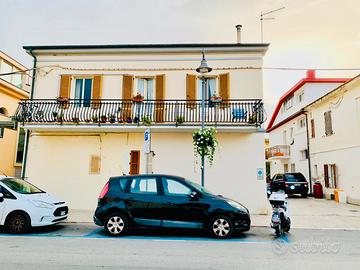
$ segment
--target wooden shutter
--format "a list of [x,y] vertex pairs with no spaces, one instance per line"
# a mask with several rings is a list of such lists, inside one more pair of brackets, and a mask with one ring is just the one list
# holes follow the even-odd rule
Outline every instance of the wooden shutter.
[[[59,98],[66,100],[70,98],[70,93],[71,85],[72,75],[61,75],[60,84]],[[60,103],[60,107],[66,109],[69,107],[69,102],[67,101],[63,101]]]
[[132,116],[132,102],[133,92],[134,76],[132,75],[123,75],[122,92],[122,101],[123,99],[122,106],[122,117],[125,122],[127,118],[131,118]]
[[333,164],[331,165],[333,172],[333,184],[334,184],[333,188],[337,188],[337,169],[335,164]]
[[101,104],[102,88],[102,76],[100,75],[95,75],[93,79],[93,80],[92,99],[96,101],[92,101],[92,107],[95,108],[99,108]]
[[155,122],[164,122],[165,104],[163,100],[165,99],[165,75],[163,74],[161,75],[157,75],[156,78],[156,89],[155,87],[156,92],[155,93],[156,97],[155,114]]
[[329,178],[328,165],[326,164],[324,164],[324,175],[325,187],[328,188],[329,188]]
[[311,119],[311,138],[315,138],[315,126],[314,119]]
[[328,136],[333,134],[332,126],[331,111],[329,111],[324,113],[325,125],[325,135]]
[[186,74],[186,93],[187,107],[192,109],[196,107],[196,101],[195,103],[196,97],[196,75],[188,74]]
[[129,166],[130,164],[130,170],[129,174],[133,175],[135,174],[139,174],[140,170],[140,151],[136,150],[132,150],[130,153],[130,161]]
[[228,73],[224,73],[226,74],[220,74],[219,77],[219,94],[222,99],[225,100],[221,105],[221,108],[225,108],[230,106],[230,103],[225,101],[230,99],[230,74]]

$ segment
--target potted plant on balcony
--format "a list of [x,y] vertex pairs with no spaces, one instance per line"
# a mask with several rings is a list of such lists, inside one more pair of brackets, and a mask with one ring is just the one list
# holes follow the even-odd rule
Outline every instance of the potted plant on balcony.
[[214,96],[213,94],[210,98],[210,101],[213,103],[221,103],[223,101],[222,98],[223,97],[218,96],[214,94]]
[[284,153],[282,152],[278,152],[274,153],[274,156],[284,156]]
[[176,123],[176,126],[183,124],[185,120],[183,116],[178,115],[178,117],[177,115],[175,119]]
[[107,121],[107,116],[105,115],[101,115],[101,118],[100,116],[101,123],[106,123]]
[[72,117],[72,121],[77,124],[81,123],[80,122],[80,120],[78,114],[76,114]]
[[151,124],[151,120],[149,116],[146,116],[142,117],[142,123],[146,126],[150,126]]
[[124,123],[124,119],[120,116],[118,116],[118,123]]
[[255,115],[250,115],[249,118],[248,122],[252,124],[257,122],[257,116]]
[[58,112],[52,112],[52,114],[54,121],[56,121],[58,117]]
[[140,119],[137,115],[135,118],[134,116],[133,123],[139,123],[140,121]]
[[133,98],[133,102],[138,102],[139,103],[143,102],[144,98],[141,94],[142,93],[137,92],[137,93]]
[[217,140],[215,136],[216,132],[215,128],[207,128],[203,129],[199,129],[194,131],[192,137],[193,135],[193,139],[194,153],[196,157],[199,155],[204,157],[208,157],[210,165],[211,166],[212,166],[215,152],[217,145]]
[[116,116],[114,115],[110,115],[109,118],[110,123],[115,123],[116,121]]
[[61,103],[65,103],[69,101],[69,98],[67,97],[63,97],[59,96],[56,98],[57,102]]
[[58,122],[63,122],[64,118],[63,119],[63,114],[57,114],[56,119]]
[[128,123],[132,123],[132,118],[131,117],[127,117],[126,122]]
[[98,123],[98,116],[97,115],[93,115],[92,118],[93,123]]

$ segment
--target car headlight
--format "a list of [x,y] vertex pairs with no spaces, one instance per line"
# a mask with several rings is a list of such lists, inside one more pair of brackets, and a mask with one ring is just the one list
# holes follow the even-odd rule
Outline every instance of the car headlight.
[[53,204],[42,201],[36,200],[30,200],[31,203],[35,206],[41,208],[49,208],[49,209],[53,208]]
[[242,211],[243,212],[248,213],[248,210],[243,206],[241,204],[234,201],[227,201],[228,204],[237,209]]

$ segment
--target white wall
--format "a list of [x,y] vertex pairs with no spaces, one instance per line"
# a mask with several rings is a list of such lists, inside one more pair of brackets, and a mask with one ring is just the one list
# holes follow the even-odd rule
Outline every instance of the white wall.
[[[323,164],[336,164],[337,168],[337,181],[338,187],[345,190],[348,196],[349,201],[360,203],[360,174],[359,170],[360,148],[360,83],[358,79],[345,86],[339,91],[320,102],[308,108],[310,118],[315,120],[315,138],[310,138],[310,149],[312,164],[313,175],[316,180],[321,180],[324,186],[324,179]],[[334,134],[325,137],[325,129],[324,112],[329,111],[330,109],[332,113],[332,125]],[[318,165],[318,176],[313,166]],[[326,190],[326,192],[332,192],[332,190]]]
[[[129,154],[131,150],[142,150],[143,144],[143,133],[125,133],[123,134],[96,134],[84,136],[61,136],[57,135],[33,134],[30,141],[28,168],[29,180],[40,187],[65,199],[72,209],[95,209],[100,190],[110,176],[128,174],[129,170]],[[257,168],[264,168],[263,149],[264,133],[239,134],[235,133],[222,133],[217,135],[219,147],[215,157],[213,168],[206,164],[206,187],[215,193],[227,196],[245,204],[252,213],[265,213],[269,204],[266,199],[266,189],[265,180],[257,180]],[[179,175],[200,183],[200,166],[194,158],[191,133],[153,133],[152,138],[152,148],[156,154],[153,167],[155,173],[159,173]],[[90,155],[101,155],[101,173],[97,175],[89,175],[89,169]],[[141,172],[145,173],[145,156],[141,154]]]

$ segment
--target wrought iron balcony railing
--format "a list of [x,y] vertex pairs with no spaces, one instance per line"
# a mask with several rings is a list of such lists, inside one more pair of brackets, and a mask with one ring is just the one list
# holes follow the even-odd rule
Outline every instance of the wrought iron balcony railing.
[[266,155],[266,159],[273,158],[289,158],[290,154],[290,146],[288,145],[277,145],[266,149],[265,151]]
[[[20,102],[15,115],[15,119],[20,122],[27,123],[60,124],[94,124],[98,125],[111,124],[124,124],[167,125],[201,125],[202,114],[201,105],[201,100],[147,100],[143,101],[125,100],[55,100],[36,99],[38,100],[24,100]],[[216,126],[260,126],[264,120],[264,110],[262,101],[258,99],[242,99],[238,100],[224,100],[220,102],[205,101],[205,124]]]

